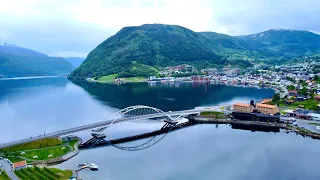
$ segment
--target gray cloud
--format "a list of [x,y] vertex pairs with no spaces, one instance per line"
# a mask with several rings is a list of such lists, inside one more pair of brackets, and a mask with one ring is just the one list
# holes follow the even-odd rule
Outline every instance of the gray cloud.
[[[318,0],[245,0],[239,1],[225,0],[224,4],[220,4],[216,8],[220,11],[216,17],[215,17],[217,24],[228,27],[229,34],[238,35],[248,34],[253,33],[260,32],[265,30],[277,28],[292,29],[305,30],[317,32],[320,32],[320,25],[318,22],[320,18],[320,7],[318,6],[319,2]],[[211,5],[212,6],[216,5],[213,2]],[[230,10],[225,10],[230,8]],[[222,11],[227,13],[220,12]]]
[[317,0],[222,0],[157,0],[153,1],[143,0],[120,0],[116,1],[110,0],[96,0],[88,1],[82,0],[64,1],[60,0],[50,1],[35,0],[31,2],[15,0],[10,1],[0,0],[0,39],[17,45],[53,55],[69,56],[70,55],[83,55],[87,53],[104,40],[118,31],[124,26],[140,25],[147,23],[155,23],[174,24],[181,25],[196,31],[214,31],[234,35],[239,35],[255,33],[274,28],[278,28],[307,30],[315,32],[320,32],[320,7]]

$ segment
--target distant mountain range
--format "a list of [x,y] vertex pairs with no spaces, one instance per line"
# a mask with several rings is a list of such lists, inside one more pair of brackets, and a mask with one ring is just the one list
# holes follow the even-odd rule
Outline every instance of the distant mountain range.
[[132,67],[132,62],[156,67],[160,67],[185,63],[201,68],[227,65],[245,67],[251,66],[254,63],[281,63],[299,56],[307,56],[316,54],[320,54],[320,35],[308,31],[286,30],[270,30],[256,34],[241,36],[232,36],[211,32],[195,32],[187,28],[175,25],[153,24],[147,24],[139,26],[124,27],[117,33],[104,41],[89,53],[86,59],[81,66],[71,73],[70,77],[94,77],[123,72]]
[[67,61],[63,58],[57,57],[50,57],[45,54],[41,53],[14,45],[8,44],[0,41],[0,78],[9,77],[37,76],[63,75],[67,75],[74,70],[74,67]]
[[65,57],[64,59],[66,60],[74,66],[72,67],[75,67],[76,68],[80,66],[81,64],[85,59],[86,58],[76,57]]

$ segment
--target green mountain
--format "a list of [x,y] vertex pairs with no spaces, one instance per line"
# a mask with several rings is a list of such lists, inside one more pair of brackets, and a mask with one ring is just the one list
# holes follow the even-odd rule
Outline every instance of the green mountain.
[[215,48],[215,43],[213,43],[207,38],[184,27],[173,25],[147,24],[142,26],[132,27],[126,27],[120,30],[120,31],[103,42],[90,52],[86,59],[79,68],[77,68],[70,76],[87,77],[99,76],[117,73],[127,70],[130,66],[132,61],[136,61],[137,63],[156,67],[159,66],[166,66],[184,63],[193,64],[209,64],[212,62],[223,63],[224,59],[216,53],[220,50]]
[[199,32],[204,36],[219,44],[224,50],[224,55],[229,59],[242,59],[251,61],[256,62],[265,62],[272,63],[283,62],[287,60],[290,60],[295,57],[304,56],[308,56],[320,53],[320,35],[311,32],[305,31],[291,30],[277,29],[273,29],[264,32],[243,36],[230,36],[213,32]]
[[70,77],[76,77],[80,78],[101,76],[123,72],[127,72],[132,65],[133,61],[140,64],[156,67],[161,67],[186,63],[195,66],[199,68],[230,65],[235,66],[247,67],[257,62],[272,63],[280,63],[298,56],[303,56],[313,54],[318,54],[320,50],[320,35],[305,31],[277,30],[271,30],[256,34],[244,36],[232,36],[211,32],[196,32],[180,26],[174,25],[152,24],[147,24],[140,26],[126,27],[103,42],[90,52],[88,56],[81,66],[71,73]]
[[37,52],[32,50],[5,43],[0,43],[0,77],[15,77],[34,76],[38,76],[61,75],[66,75],[70,73],[74,69],[71,64],[62,58],[56,57],[50,57],[42,53]]
[[259,42],[261,47],[257,47],[266,51],[264,52],[269,52],[265,55],[268,55],[274,57],[286,58],[287,59],[299,56],[308,56],[320,53],[320,35],[311,32],[305,31],[292,30],[278,29],[273,29],[267,31],[255,34],[244,36],[239,36],[238,38],[242,39],[248,42]]

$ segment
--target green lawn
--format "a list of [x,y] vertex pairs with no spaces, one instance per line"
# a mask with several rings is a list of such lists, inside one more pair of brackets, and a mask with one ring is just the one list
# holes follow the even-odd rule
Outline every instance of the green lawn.
[[69,142],[69,144],[72,148],[72,150],[75,150],[74,145],[75,147],[75,144],[79,141],[77,140],[73,140]]
[[[17,162],[22,160],[24,159],[18,158],[20,157],[18,156],[27,158],[33,160],[45,160],[54,158],[67,154],[70,150],[71,149],[67,146],[62,146],[63,142],[57,139],[56,139],[50,138],[52,139],[46,139],[29,143],[18,145],[0,150],[0,155],[1,153],[3,157],[5,157],[9,159],[13,162]],[[75,141],[70,141],[69,144],[73,146],[77,142]],[[33,158],[34,156],[38,156],[38,158]],[[52,153],[52,157],[49,158],[49,157]],[[21,152],[23,152],[26,154],[21,154]]]
[[[17,152],[12,152],[8,153],[3,157],[10,156],[15,156],[15,157],[19,156],[24,157],[29,159],[38,160],[42,160],[55,158],[65,154],[69,152],[70,150],[71,149],[67,146],[58,146],[59,147],[55,147],[40,149],[29,151],[25,151],[25,154],[21,154],[21,151]],[[48,156],[50,155],[51,153],[53,156],[49,158]],[[38,156],[38,158],[33,158],[34,156]],[[64,149],[62,149],[62,147],[66,148]]]
[[27,180],[64,180],[69,179],[72,175],[72,171],[70,170],[62,170],[54,168],[45,168],[31,167],[27,167],[29,168],[19,170],[14,172],[20,179]]
[[309,100],[308,100],[300,102],[295,102],[292,106],[296,108],[300,105],[304,105],[305,109],[313,110],[317,110],[318,109],[317,105],[320,103],[316,101],[317,100],[311,99]]
[[219,119],[223,119],[227,118],[224,114],[223,112],[209,111],[204,111],[206,112],[201,112],[200,115],[201,116],[212,118]]
[[125,82],[146,82],[147,80],[147,78],[143,77],[131,77],[127,78],[121,78],[124,79]]
[[307,123],[311,125],[316,125],[316,126],[320,125],[320,123],[311,122]]
[[[69,152],[70,150],[71,149],[67,146],[58,146],[60,147],[54,147],[46,149],[42,149],[31,151],[25,152],[25,154],[19,156],[25,157],[29,159],[39,160],[43,160],[55,158],[63,155]],[[35,156],[39,156],[38,157],[37,159],[32,158]],[[53,156],[49,158],[48,156],[50,155],[51,153]],[[66,148],[64,149],[62,149],[62,147]]]
[[103,82],[115,82],[115,77],[119,74],[109,74],[111,75],[103,76],[97,79],[99,80],[96,81]]
[[[116,74],[110,74],[112,75],[103,76],[97,79],[98,82],[105,83],[114,83],[115,81],[115,77],[118,75]],[[128,82],[146,82],[147,80],[147,78],[143,77],[129,77],[127,78],[121,78],[120,77],[121,81]]]
[[4,171],[0,170],[0,180],[10,180],[10,178],[8,176]]
[[51,147],[61,145],[63,144],[63,142],[56,138],[46,138],[48,139],[43,139],[41,140],[28,143],[22,144],[17,145],[6,148],[0,149],[0,153],[7,152],[13,152],[27,150],[42,148]]
[[222,112],[208,111],[204,111],[206,112],[201,112],[200,115],[203,116],[217,115],[221,115],[225,114]]
[[16,157],[11,157],[5,156],[5,158],[9,159],[12,163],[17,162],[23,161],[24,159]]

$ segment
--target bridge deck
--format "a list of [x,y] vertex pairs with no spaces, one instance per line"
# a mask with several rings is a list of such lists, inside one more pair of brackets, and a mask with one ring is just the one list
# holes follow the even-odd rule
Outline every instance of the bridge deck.
[[79,148],[80,149],[85,149],[103,146],[114,145],[116,144],[128,142],[142,139],[151,137],[162,134],[166,133],[170,130],[171,131],[179,129],[196,124],[197,123],[193,122],[188,121],[180,124],[177,126],[162,128],[162,129],[150,132],[132,136],[115,139],[107,141],[99,141],[98,143],[94,144],[92,144],[98,141],[92,141],[93,138],[88,141],[87,142],[80,145]]
[[113,123],[119,123],[124,122],[136,120],[140,120],[152,118],[170,116],[188,115],[201,112],[201,110],[197,109],[191,109],[193,110],[189,110],[170,112],[158,113],[146,115],[137,116],[133,117],[121,118],[118,119],[114,122],[112,120],[108,121],[104,121],[76,127],[63,130],[47,134],[45,136],[35,137],[30,138],[16,141],[2,144],[0,144],[0,148],[10,147],[11,146],[35,141],[47,138],[52,138],[59,137],[65,135],[71,134],[82,131],[89,130],[101,127],[104,127],[109,125]]

